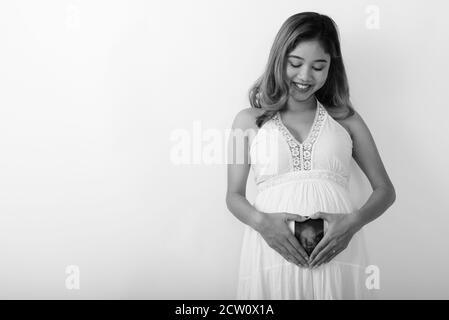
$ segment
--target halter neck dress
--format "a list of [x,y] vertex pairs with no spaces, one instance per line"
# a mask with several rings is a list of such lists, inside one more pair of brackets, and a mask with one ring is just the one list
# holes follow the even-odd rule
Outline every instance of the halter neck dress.
[[[351,213],[355,208],[349,196],[350,162],[352,158],[352,140],[346,129],[330,116],[318,100],[312,128],[302,143],[296,140],[284,124],[278,112],[258,130],[250,145],[251,166],[257,187],[257,194],[252,204],[256,209],[267,213],[286,212],[309,216],[318,211],[330,213]],[[365,284],[367,276],[366,271],[368,264],[363,228],[353,236],[348,246],[328,263],[314,269],[304,268],[289,262],[266,243],[262,236],[248,225],[244,225],[243,241],[241,250],[237,291],[237,299],[296,299],[369,299],[371,295]],[[288,225],[293,230],[293,221]]]

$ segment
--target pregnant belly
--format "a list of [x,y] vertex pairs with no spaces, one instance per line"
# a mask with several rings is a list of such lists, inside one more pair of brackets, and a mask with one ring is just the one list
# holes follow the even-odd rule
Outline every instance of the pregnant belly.
[[[314,180],[309,180],[305,181],[297,181],[278,185],[267,189],[257,194],[254,204],[257,210],[267,213],[285,212],[292,213],[304,216],[309,216],[319,211],[330,213],[351,213],[354,209],[347,190],[339,185],[330,181]],[[352,238],[347,248],[334,258],[333,263],[340,263],[347,264],[356,268],[365,268],[367,259],[363,227]],[[248,232],[253,233],[252,239],[260,241],[260,245],[264,248],[266,253],[273,250],[266,245],[262,237],[255,230],[248,230]],[[292,231],[293,222],[289,222],[289,226]],[[325,234],[327,230],[327,222],[325,222]],[[272,252],[278,259],[280,256]]]
[[266,189],[258,193],[254,202],[254,206],[259,210],[267,213],[282,212],[286,212],[293,213],[305,216],[309,216],[318,211],[333,213],[351,213],[354,209],[349,197],[347,190],[336,183],[326,180],[306,180],[304,181],[295,181],[274,186]]

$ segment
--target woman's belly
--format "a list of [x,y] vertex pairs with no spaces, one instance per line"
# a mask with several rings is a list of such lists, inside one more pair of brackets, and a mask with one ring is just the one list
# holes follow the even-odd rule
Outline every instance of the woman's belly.
[[[257,194],[254,203],[255,208],[260,211],[267,213],[287,212],[304,216],[310,216],[317,212],[334,213],[340,213],[347,214],[353,212],[354,207],[350,199],[348,191],[340,185],[328,180],[314,180],[302,180],[279,184],[265,189]],[[365,266],[367,262],[365,241],[363,228],[354,235],[346,249],[345,249],[333,259],[332,263],[341,263]],[[245,231],[247,241],[259,242],[257,246],[265,258],[268,265],[274,265],[279,264],[280,259],[283,263],[285,259],[273,249],[267,245],[262,236],[254,230],[250,228]],[[324,225],[325,234],[327,231],[328,225],[325,220]],[[289,224],[290,229],[293,230],[293,220]]]

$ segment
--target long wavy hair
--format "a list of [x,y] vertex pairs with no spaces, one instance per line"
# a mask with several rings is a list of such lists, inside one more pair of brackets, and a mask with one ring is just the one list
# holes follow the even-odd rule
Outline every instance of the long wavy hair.
[[[337,25],[330,17],[314,12],[302,12],[289,17],[283,24],[277,34],[271,48],[267,64],[264,72],[249,90],[249,99],[252,107],[264,109],[264,113],[257,117],[256,123],[259,128],[278,111],[285,108],[289,95],[289,83],[286,77],[286,67],[288,54],[293,51],[300,42],[306,40],[318,40],[323,49],[331,58],[328,76],[324,85],[315,93],[316,97],[325,108],[330,111],[335,119],[344,119],[353,115],[354,110],[349,97],[349,88],[341,51]],[[338,113],[343,115],[338,117],[333,115]]]

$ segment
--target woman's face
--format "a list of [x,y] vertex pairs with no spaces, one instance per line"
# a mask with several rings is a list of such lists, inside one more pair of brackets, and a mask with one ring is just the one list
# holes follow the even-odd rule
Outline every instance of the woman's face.
[[299,102],[304,101],[308,99],[325,84],[327,78],[330,65],[330,55],[325,52],[318,41],[314,40],[300,42],[294,50],[287,55],[287,63],[286,72],[287,80],[290,84],[290,96],[295,100]]

